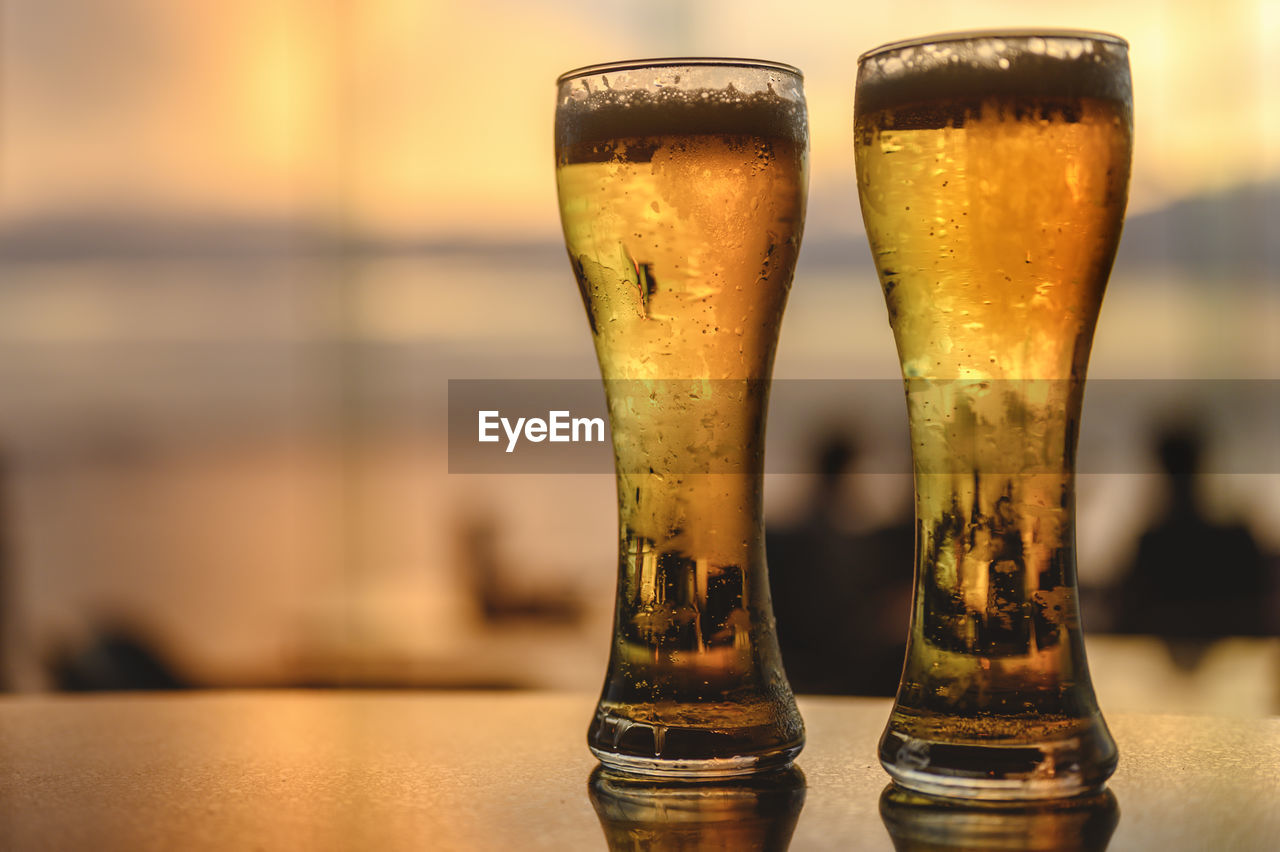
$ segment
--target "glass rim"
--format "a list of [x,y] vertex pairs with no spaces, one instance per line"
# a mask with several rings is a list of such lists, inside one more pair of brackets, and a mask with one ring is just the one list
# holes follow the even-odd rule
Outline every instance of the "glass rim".
[[703,66],[708,67],[742,68],[777,71],[790,74],[803,81],[803,74],[799,68],[785,63],[767,60],[731,57],[666,57],[598,63],[572,69],[563,73],[556,78],[556,85],[582,77],[611,72],[639,70],[648,68],[693,67]]
[[905,48],[990,38],[1028,39],[1034,37],[1087,39],[1107,42],[1127,49],[1130,45],[1127,40],[1115,34],[1099,31],[1052,28],[995,28],[943,32],[885,43],[861,54],[857,60],[859,64],[875,56]]

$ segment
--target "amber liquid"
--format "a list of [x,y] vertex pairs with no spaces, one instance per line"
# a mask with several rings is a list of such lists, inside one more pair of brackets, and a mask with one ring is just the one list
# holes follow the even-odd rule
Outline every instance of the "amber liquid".
[[857,168],[864,220],[888,307],[907,390],[916,490],[917,556],[912,626],[900,692],[880,753],[887,768],[1026,781],[1052,780],[1075,772],[1082,789],[1096,787],[1115,765],[1115,748],[1098,712],[1085,663],[1076,593],[1074,537],[1074,456],[1088,353],[1124,213],[1131,142],[1128,103],[1104,98],[1008,95],[945,102],[911,101],[859,114],[856,122]]
[[[761,488],[765,409],[776,341],[800,240],[806,188],[806,145],[802,127],[780,102],[758,101],[758,122],[743,122],[739,113],[711,108],[706,114],[602,110],[585,123],[562,122],[558,136],[557,182],[566,241],[592,331],[609,403],[620,511],[618,579],[614,636],[608,675],[588,742],[606,763],[611,755],[665,763],[795,753],[803,739],[802,726],[781,666],[774,630],[763,544]],[[665,124],[669,132],[636,136],[629,128]],[[750,124],[762,125],[762,132],[741,132]]]

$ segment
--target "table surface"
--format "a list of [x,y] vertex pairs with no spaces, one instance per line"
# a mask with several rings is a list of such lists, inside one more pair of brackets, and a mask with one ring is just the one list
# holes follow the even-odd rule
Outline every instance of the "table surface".
[[1280,719],[1118,715],[1108,720],[1121,751],[1121,764],[1111,784],[1119,810],[1092,816],[1082,841],[1079,815],[974,814],[910,810],[882,818],[880,799],[888,781],[873,752],[891,704],[881,699],[801,698],[809,739],[797,763],[805,779],[771,799],[722,787],[694,802],[647,791],[617,797],[587,790],[594,763],[583,740],[595,699],[588,695],[548,693],[230,692],[0,699],[0,849],[261,849],[604,850],[609,829],[616,849],[748,848],[756,834],[768,845],[792,830],[791,850],[927,848],[1273,850],[1280,835]]

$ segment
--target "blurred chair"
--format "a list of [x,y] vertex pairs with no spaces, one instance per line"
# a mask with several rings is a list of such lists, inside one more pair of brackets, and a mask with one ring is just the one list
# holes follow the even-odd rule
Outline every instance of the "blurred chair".
[[515,574],[503,560],[499,546],[499,526],[495,516],[477,513],[462,520],[458,528],[460,560],[465,582],[484,622],[491,625],[506,622],[518,621],[548,625],[579,625],[584,618],[584,604],[578,592],[572,588],[544,584],[534,587],[519,588],[512,581]]

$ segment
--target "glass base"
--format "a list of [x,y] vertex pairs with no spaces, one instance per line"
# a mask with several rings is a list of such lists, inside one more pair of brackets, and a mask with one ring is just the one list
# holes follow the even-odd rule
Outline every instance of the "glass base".
[[1098,751],[1078,737],[1063,740],[1002,745],[931,741],[888,730],[881,740],[879,754],[882,765],[899,787],[937,797],[992,801],[1028,801],[1073,798],[1102,792],[1116,765],[1114,756],[1108,761],[1098,762]]
[[586,738],[590,750],[606,768],[625,774],[669,779],[719,779],[778,770],[790,766],[804,744],[803,726],[793,702],[745,701],[741,702],[693,703],[663,706],[660,712],[654,705],[600,705]]
[[590,750],[606,768],[621,774],[656,778],[697,780],[739,777],[771,772],[790,767],[803,746],[797,745],[767,754],[743,755],[720,758],[691,759],[646,757],[606,752],[591,745]]

